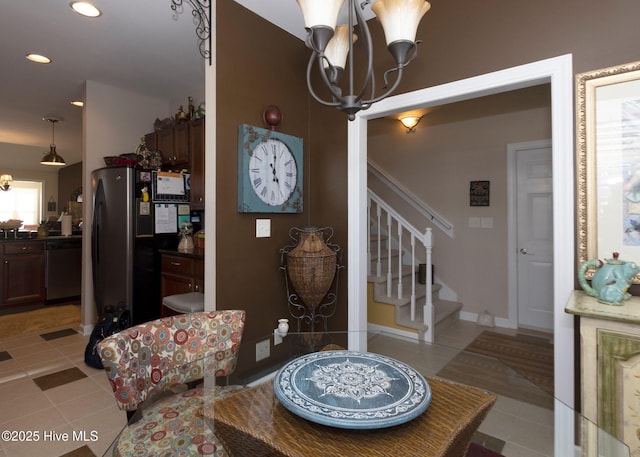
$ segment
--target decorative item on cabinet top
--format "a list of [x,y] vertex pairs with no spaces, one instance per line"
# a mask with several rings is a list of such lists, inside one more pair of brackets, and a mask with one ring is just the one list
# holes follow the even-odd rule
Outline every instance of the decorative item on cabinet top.
[[301,213],[303,209],[303,142],[301,138],[262,128],[241,124],[239,128],[238,139],[238,212],[243,213]]
[[[604,262],[598,259],[589,260],[583,263],[578,272],[578,276],[579,282],[584,291],[589,295],[597,298],[602,303],[612,305],[622,305],[624,300],[628,300],[631,296],[627,291],[631,283],[632,278],[640,272],[640,268],[634,262],[620,261],[618,252],[613,252],[613,259],[608,259]],[[589,268],[596,268],[591,279],[591,285],[589,285],[585,274]]]

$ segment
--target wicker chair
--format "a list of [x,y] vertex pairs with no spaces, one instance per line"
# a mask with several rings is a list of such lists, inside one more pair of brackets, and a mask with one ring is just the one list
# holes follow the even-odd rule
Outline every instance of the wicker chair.
[[158,455],[177,446],[186,455],[213,455],[218,457],[227,455],[215,436],[206,426],[199,411],[204,402],[222,398],[243,389],[241,386],[190,387],[205,375],[229,376],[235,368],[245,320],[245,311],[225,310],[214,312],[201,312],[167,317],[132,327],[106,338],[99,343],[99,352],[119,408],[126,411],[129,419],[134,418],[120,435],[114,449],[114,456],[134,456]]

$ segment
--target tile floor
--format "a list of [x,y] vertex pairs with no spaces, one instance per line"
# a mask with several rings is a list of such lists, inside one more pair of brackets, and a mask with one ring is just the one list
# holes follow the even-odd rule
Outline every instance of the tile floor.
[[[126,421],[125,413],[117,409],[110,387],[102,370],[93,369],[84,364],[83,356],[88,337],[68,331],[55,332],[46,339],[36,333],[0,338],[0,431],[38,431],[38,442],[17,442],[0,440],[0,457],[87,457],[102,456]],[[504,397],[500,397],[480,428],[481,432],[505,441],[502,454],[507,457],[540,457],[553,455],[553,411]],[[376,334],[369,339],[369,350],[385,354],[409,363],[428,376],[435,375],[456,353],[470,342],[484,329],[471,322],[459,322],[439,339],[438,351],[427,345],[385,334]],[[69,434],[67,439],[59,438],[65,433]]]

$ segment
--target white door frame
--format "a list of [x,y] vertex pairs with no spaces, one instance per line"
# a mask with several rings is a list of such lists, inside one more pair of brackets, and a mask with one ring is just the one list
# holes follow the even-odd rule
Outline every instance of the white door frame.
[[517,285],[518,281],[517,269],[518,259],[517,232],[517,198],[516,157],[518,153],[531,149],[548,148],[552,148],[552,141],[548,139],[546,140],[541,140],[517,143],[512,143],[507,145],[507,201],[508,213],[507,217],[508,233],[508,316],[505,322],[508,328],[518,328],[518,289]]
[[[560,56],[429,88],[390,97],[375,104],[367,110],[359,112],[354,121],[348,122],[348,276],[349,330],[364,336],[367,328],[366,249],[366,220],[367,198],[367,123],[369,119],[375,119],[414,109],[445,104],[547,83],[551,83],[551,101],[552,123],[554,246],[554,308],[555,396],[572,408],[574,403],[574,334],[573,317],[563,311],[574,285],[574,161],[573,74],[571,54]],[[351,348],[366,347],[366,341],[361,338],[349,342]]]

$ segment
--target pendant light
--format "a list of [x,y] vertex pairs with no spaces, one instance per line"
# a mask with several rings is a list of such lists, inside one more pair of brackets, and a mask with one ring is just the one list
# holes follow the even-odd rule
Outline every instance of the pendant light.
[[43,158],[40,162],[43,165],[62,166],[67,165],[65,161],[61,156],[57,154],[56,149],[55,140],[55,123],[56,123],[62,120],[58,118],[46,117],[42,119],[51,123],[52,127],[52,141],[50,145],[50,150]]

